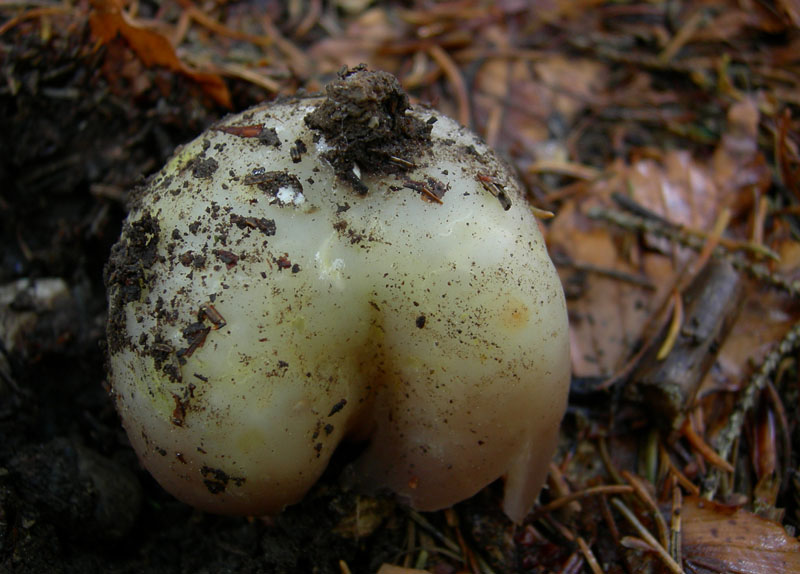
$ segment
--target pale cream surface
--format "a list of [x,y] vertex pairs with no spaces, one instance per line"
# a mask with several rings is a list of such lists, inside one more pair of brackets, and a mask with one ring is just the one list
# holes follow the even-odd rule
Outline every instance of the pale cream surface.
[[[569,382],[567,319],[562,289],[529,206],[506,168],[475,136],[431,110],[414,110],[424,119],[436,114],[432,151],[407,159],[418,166],[406,173],[377,178],[359,166],[369,193],[357,195],[316,152],[327,147],[302,121],[318,100],[309,99],[254,109],[225,119],[219,126],[273,125],[282,143],[280,147],[213,129],[183,148],[149,184],[130,212],[131,223],[149,214],[158,222],[157,250],[161,260],[145,270],[141,297],[124,305],[124,343],[110,352],[111,380],[120,415],[141,461],[163,486],[181,500],[215,513],[271,514],[300,499],[321,475],[339,441],[350,438],[367,443],[353,470],[357,482],[366,489],[388,488],[419,510],[437,510],[467,498],[498,477],[506,476],[505,512],[520,521],[534,501],[547,472],[565,405]],[[303,186],[285,185],[272,194],[253,183],[260,173],[286,170]],[[202,344],[181,361],[179,352],[190,344],[183,330],[195,322],[211,328]],[[439,204],[408,187],[407,182],[438,182],[448,188]],[[513,204],[507,212],[481,181],[490,177],[500,184]],[[232,223],[248,217],[274,221],[275,234]],[[226,323],[219,329],[200,306],[211,304]],[[294,164],[289,150],[299,138],[308,148]],[[239,260],[228,266],[214,250],[235,254]],[[203,265],[191,263],[197,254],[205,258]]]

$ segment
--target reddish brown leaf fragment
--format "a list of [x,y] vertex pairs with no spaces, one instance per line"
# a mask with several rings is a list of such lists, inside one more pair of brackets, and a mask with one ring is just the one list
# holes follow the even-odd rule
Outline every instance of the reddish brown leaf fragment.
[[175,426],[183,426],[185,420],[186,410],[186,401],[182,400],[179,396],[174,393],[172,395],[175,403],[175,407],[172,414],[171,421]]
[[229,92],[221,77],[216,74],[198,71],[181,61],[167,37],[127,14],[122,8],[121,0],[92,0],[93,11],[90,15],[90,23],[92,34],[102,43],[107,44],[120,35],[146,66],[161,66],[185,75],[201,85],[204,91],[219,104],[230,109],[232,104]]
[[258,137],[264,128],[264,124],[253,124],[255,125],[235,126],[222,126],[215,128],[219,131],[232,135],[245,138],[251,138]]
[[273,259],[277,265],[279,270],[281,271],[285,269],[289,269],[293,266],[288,256],[289,255],[285,253],[280,257]]

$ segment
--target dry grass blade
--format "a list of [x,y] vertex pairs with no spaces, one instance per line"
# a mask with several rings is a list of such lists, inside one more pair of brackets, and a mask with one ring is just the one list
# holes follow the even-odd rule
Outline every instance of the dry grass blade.
[[656,358],[659,360],[663,360],[667,357],[674,346],[679,334],[683,321],[683,301],[680,293],[677,290],[673,292],[672,317],[667,334],[662,344],[657,353]]

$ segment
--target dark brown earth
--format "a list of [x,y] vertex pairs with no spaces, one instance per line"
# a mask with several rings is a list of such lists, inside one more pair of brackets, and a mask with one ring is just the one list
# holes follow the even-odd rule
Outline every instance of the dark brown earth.
[[324,102],[304,119],[307,125],[325,136],[328,143],[334,147],[322,156],[335,167],[339,177],[348,182],[360,193],[366,193],[369,189],[354,172],[354,167],[376,174],[401,171],[406,157],[419,157],[429,145],[431,126],[412,116],[404,114],[410,107],[408,96],[393,75],[384,72],[367,70],[364,65],[355,68],[341,70],[338,80],[327,84]]

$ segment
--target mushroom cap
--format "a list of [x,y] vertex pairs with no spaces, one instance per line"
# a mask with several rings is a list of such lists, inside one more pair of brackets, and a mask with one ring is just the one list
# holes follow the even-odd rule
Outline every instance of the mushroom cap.
[[321,475],[339,442],[346,439],[364,443],[351,473],[361,488],[391,490],[418,510],[436,510],[463,500],[500,477],[506,478],[504,510],[519,522],[537,497],[553,453],[569,387],[569,358],[566,308],[561,285],[523,192],[510,170],[477,136],[435,111],[417,107],[403,114],[431,127],[428,140],[403,147],[406,158],[379,151],[362,150],[362,157],[340,159],[329,135],[309,126],[306,117],[324,103],[323,98],[306,98],[259,106],[224,120],[184,147],[135,194],[129,216],[106,271],[110,305],[108,328],[110,380],[117,409],[141,462],[167,491],[191,505],[215,513],[267,515],[299,500]]

